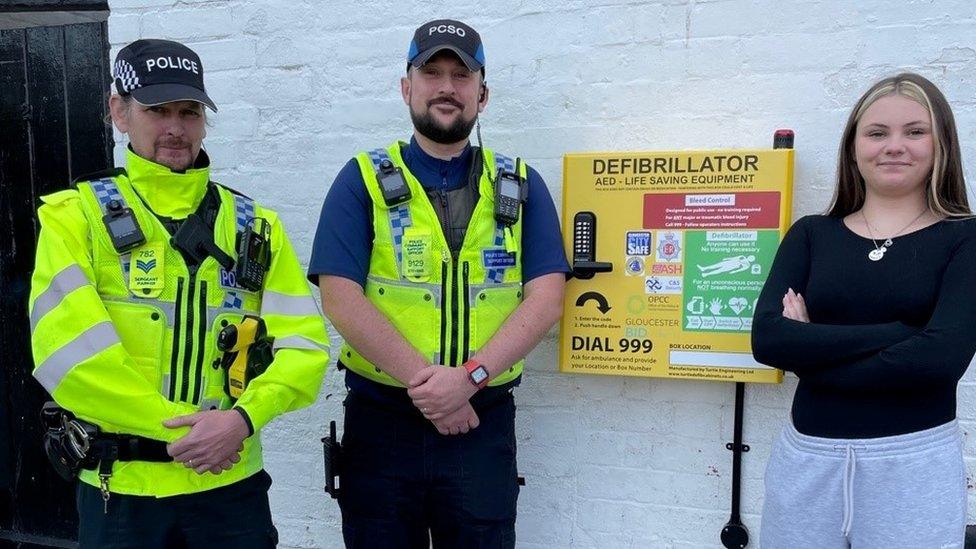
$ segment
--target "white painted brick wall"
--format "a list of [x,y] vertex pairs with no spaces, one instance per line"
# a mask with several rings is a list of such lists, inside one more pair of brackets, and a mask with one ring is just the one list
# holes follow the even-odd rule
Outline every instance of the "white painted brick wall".
[[[216,178],[255,196],[281,213],[300,257],[308,258],[320,206],[334,175],[356,151],[409,136],[409,119],[397,92],[405,51],[415,26],[439,16],[465,19],[483,34],[493,101],[483,117],[486,142],[499,150],[522,155],[543,174],[558,205],[561,200],[561,156],[566,151],[769,147],[773,129],[790,126],[797,134],[795,217],[824,210],[830,197],[838,139],[851,104],[875,80],[904,68],[920,72],[940,85],[954,107],[968,174],[972,181],[976,159],[976,10],[970,0],[859,1],[693,0],[398,1],[224,0],[112,0],[109,27],[113,56],[123,44],[142,36],[185,40],[202,55],[212,96],[219,105],[206,143],[214,159]],[[723,446],[732,436],[733,386],[716,383],[560,375],[557,371],[555,330],[529,357],[524,384],[517,392],[520,469],[529,482],[520,495],[518,530],[520,548],[720,548],[718,533],[728,518],[732,455]],[[319,440],[329,419],[341,419],[342,377],[330,369],[316,405],[276,421],[265,430],[267,468],[276,480],[270,496],[283,547],[341,547],[338,507],[322,493],[322,462]],[[781,385],[748,387],[744,437],[753,449],[743,457],[743,518],[755,540],[759,528],[763,472],[772,439],[786,417],[796,379],[789,378]],[[968,434],[976,431],[976,372],[959,387],[959,415]],[[972,479],[976,474],[976,437],[967,436],[966,457]],[[976,520],[976,497],[969,513]]]

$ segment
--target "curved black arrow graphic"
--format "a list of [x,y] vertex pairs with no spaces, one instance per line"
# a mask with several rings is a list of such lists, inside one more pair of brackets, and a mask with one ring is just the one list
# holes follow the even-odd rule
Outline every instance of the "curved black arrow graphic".
[[598,304],[598,309],[605,315],[611,308],[608,303],[606,298],[600,293],[593,291],[589,291],[580,295],[576,302],[576,307],[582,307],[588,300],[596,300]]

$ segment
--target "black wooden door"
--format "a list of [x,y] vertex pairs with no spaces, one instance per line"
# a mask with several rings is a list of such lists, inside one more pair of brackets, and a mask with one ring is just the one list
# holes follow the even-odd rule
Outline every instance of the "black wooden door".
[[105,121],[109,77],[106,2],[43,0],[36,2],[8,2],[0,5],[0,547],[73,547],[77,526],[73,487],[59,478],[47,462],[40,443],[39,407],[49,396],[31,376],[32,367],[27,309],[37,227],[35,211],[41,196],[67,187],[73,177],[111,166],[112,134]]

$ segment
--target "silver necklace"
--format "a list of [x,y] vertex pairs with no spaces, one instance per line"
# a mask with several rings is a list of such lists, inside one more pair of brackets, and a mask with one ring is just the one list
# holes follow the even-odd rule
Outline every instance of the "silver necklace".
[[863,207],[860,211],[862,218],[868,231],[875,249],[868,252],[868,258],[874,262],[880,261],[884,256],[888,248],[893,244],[892,239],[899,236],[921,218],[929,208],[924,209],[910,222],[900,230],[888,237],[884,239],[884,241],[880,246],[874,236],[873,231],[864,214]]

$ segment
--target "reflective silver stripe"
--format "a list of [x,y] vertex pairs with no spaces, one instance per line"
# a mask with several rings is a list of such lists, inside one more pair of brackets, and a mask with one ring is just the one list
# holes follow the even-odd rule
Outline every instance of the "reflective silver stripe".
[[296,316],[320,316],[319,310],[317,305],[313,298],[309,295],[301,296],[293,296],[271,291],[265,290],[262,298],[261,315],[274,314]]
[[282,348],[301,349],[329,351],[327,345],[320,344],[305,337],[296,335],[282,338],[276,338],[273,345],[273,349],[276,351]]
[[80,267],[73,263],[55,275],[48,287],[35,301],[31,314],[31,331],[35,329],[40,319],[57,307],[67,294],[86,285],[90,284],[90,282]]
[[77,364],[92,357],[120,341],[113,325],[110,321],[104,321],[93,326],[53,353],[39,366],[35,370],[33,375],[49,393],[53,393],[65,375]]

